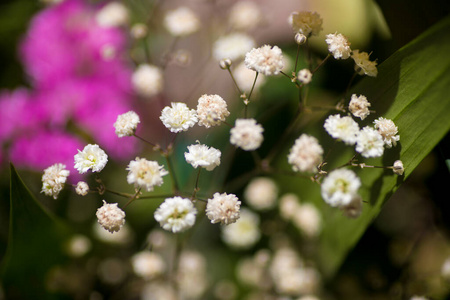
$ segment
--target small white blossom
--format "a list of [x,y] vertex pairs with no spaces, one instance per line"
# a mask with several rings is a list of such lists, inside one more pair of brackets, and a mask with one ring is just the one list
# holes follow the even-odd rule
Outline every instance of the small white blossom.
[[349,110],[355,117],[359,117],[363,121],[370,113],[369,107],[371,106],[370,102],[368,101],[366,97],[362,95],[358,96],[356,94],[352,94],[351,99],[349,105]]
[[379,130],[377,131],[380,133],[387,148],[391,148],[392,146],[396,146],[397,142],[399,141],[400,137],[401,136],[397,135],[398,132],[398,128],[392,120],[381,117],[374,121],[374,127]]
[[75,190],[77,194],[83,196],[87,195],[89,191],[89,187],[87,183],[83,181],[79,181],[76,186]]
[[99,25],[103,27],[116,27],[125,25],[128,23],[129,15],[127,8],[123,4],[119,2],[114,1],[107,4],[99,10],[96,15],[96,20]]
[[341,206],[340,208],[343,213],[343,215],[349,218],[357,218],[361,215],[363,206],[362,199],[360,195],[355,194],[349,204]]
[[[208,287],[208,282],[207,263],[205,258],[200,252],[192,251],[188,251],[184,250],[180,255],[177,273],[176,276],[177,282],[179,289],[180,294],[183,295],[183,299],[201,299],[203,294]],[[160,298],[157,300],[162,299],[166,300],[168,298]]]
[[178,7],[177,9],[173,10],[167,12],[164,19],[164,25],[170,34],[174,36],[186,36],[191,34],[199,30],[201,24],[198,18],[194,12],[190,9],[186,7]]
[[299,45],[300,45],[304,44],[307,40],[307,38],[304,34],[300,33],[296,33],[294,37],[295,42]]
[[364,75],[364,74],[372,77],[376,77],[378,73],[377,66],[376,68],[377,62],[375,61],[370,61],[369,58],[369,54],[366,52],[360,52],[357,50],[353,50],[352,55],[352,57],[355,63],[355,71],[360,75]]
[[132,75],[131,81],[135,91],[140,95],[146,97],[152,97],[156,95],[162,91],[164,82],[163,77],[163,73],[161,69],[155,66],[146,64],[142,64],[137,67],[135,71]]
[[66,248],[69,255],[73,257],[80,257],[84,255],[88,252],[89,252],[92,246],[92,244],[89,238],[83,235],[79,234],[78,234],[71,237],[67,244],[67,248]]
[[163,109],[161,114],[160,119],[166,127],[172,132],[176,133],[182,131],[186,131],[197,123],[198,119],[196,110],[192,109],[189,109],[185,103],[176,102],[172,102],[171,105],[172,107],[167,106]]
[[258,215],[251,211],[243,208],[240,213],[240,218],[234,223],[222,228],[222,238],[226,244],[232,247],[241,249],[245,249],[250,247],[254,245],[260,238],[261,234],[259,228],[259,224],[260,220]]
[[187,147],[189,152],[184,153],[186,161],[194,167],[194,168],[201,167],[205,168],[208,171],[212,171],[216,167],[220,165],[221,152],[217,149],[201,144],[194,144]]
[[283,195],[279,200],[279,207],[280,215],[283,219],[287,220],[291,220],[295,215],[296,210],[300,207],[300,200],[297,195],[290,193]]
[[234,194],[219,193],[215,193],[212,199],[208,199],[205,213],[212,223],[219,223],[219,222],[223,225],[227,225],[236,222],[239,218],[240,213],[239,213],[241,202]]
[[259,177],[251,180],[245,189],[244,193],[244,197],[248,204],[253,208],[257,210],[265,210],[273,208],[276,204],[278,193],[278,188],[276,184],[272,179],[264,177]]
[[229,22],[234,29],[243,30],[249,30],[256,27],[261,22],[262,18],[262,13],[259,7],[255,2],[249,1],[239,1],[234,4],[231,9],[229,16]]
[[340,34],[336,33],[334,34],[330,34],[326,35],[326,42],[328,45],[328,49],[335,59],[347,59],[351,54],[350,42],[348,41],[346,37],[339,33]]
[[318,209],[313,205],[309,203],[299,205],[293,214],[292,219],[295,226],[303,232],[306,236],[311,237],[316,237],[320,233],[322,226],[322,220],[321,215]]
[[446,281],[450,280],[450,258],[447,258],[444,262],[441,267],[441,275]]
[[289,164],[291,164],[294,171],[307,172],[313,173],[317,172],[317,166],[321,163],[322,159],[323,149],[316,138],[303,133],[295,142],[294,146],[290,150],[288,157]]
[[276,46],[265,45],[258,48],[254,48],[249,52],[245,56],[245,63],[246,67],[250,69],[268,76],[274,75],[278,75],[282,71],[284,66],[284,62],[282,52],[280,48]]
[[308,69],[303,69],[298,72],[297,78],[301,83],[305,84],[309,84],[311,81],[313,76],[310,70]]
[[75,164],[74,168],[78,170],[81,174],[86,173],[90,168],[94,172],[100,172],[106,166],[108,159],[107,155],[98,145],[94,144],[89,144],[84,147],[83,151],[78,150],[78,153],[74,156]]
[[116,122],[114,123],[115,133],[116,133],[118,137],[131,136],[135,133],[137,126],[140,122],[140,119],[138,115],[133,111],[129,111],[129,112],[122,114],[118,116]]
[[325,130],[334,138],[342,140],[345,144],[350,145],[355,145],[356,141],[359,130],[359,126],[351,117],[347,116],[342,117],[338,114],[334,115],[330,115],[326,120],[324,124]]
[[254,81],[255,83],[254,88],[254,92],[260,88],[266,81],[266,78],[262,76],[258,76],[257,80],[255,81],[255,77],[257,73],[254,71],[247,68],[243,62],[236,66],[233,70],[233,74],[237,84],[242,91],[249,91],[253,88]]
[[218,95],[208,95],[204,94],[199,98],[197,108],[198,124],[207,128],[218,125],[225,120],[230,113],[227,108],[227,104],[223,98]]
[[103,206],[99,208],[96,213],[97,218],[100,225],[105,229],[112,233],[120,230],[125,222],[125,212],[119,208],[117,203],[112,204],[108,204],[104,199],[103,201]]
[[249,36],[245,34],[241,33],[233,33],[228,35],[227,35],[220,38],[215,42],[212,49],[214,58],[219,61],[223,59],[229,59],[233,61],[243,57],[249,51],[255,46],[255,41]]
[[159,222],[162,228],[168,231],[172,231],[174,233],[181,232],[186,230],[193,226],[195,222],[197,211],[190,199],[177,196],[172,198],[167,198],[154,213],[155,220]]
[[134,160],[130,161],[129,165],[126,168],[129,172],[127,176],[127,181],[129,184],[133,184],[137,187],[143,188],[147,191],[153,191],[155,186],[160,186],[163,184],[163,180],[162,176],[169,174],[166,170],[155,161],[149,161],[143,158],[138,157]]
[[260,124],[256,123],[256,120],[252,119],[237,119],[235,122],[235,126],[230,131],[230,143],[236,146],[241,148],[246,151],[252,151],[258,149],[263,141],[263,133],[264,129]]
[[288,22],[292,27],[295,33],[299,33],[304,35],[307,37],[314,35],[318,35],[322,29],[322,25],[323,21],[320,16],[317,12],[302,11],[300,12],[293,12],[289,17]]
[[43,184],[41,192],[48,196],[52,196],[55,200],[63,188],[66,181],[71,171],[64,169],[67,167],[63,164],[57,163],[45,169],[42,178],[42,182]]
[[338,169],[331,172],[326,176],[321,185],[321,195],[325,202],[334,207],[339,206],[344,206],[350,204],[352,200],[356,194],[361,184],[361,181],[353,171],[346,169]]
[[404,167],[402,161],[400,160],[396,160],[393,165],[393,172],[398,175],[403,175],[404,171]]
[[154,252],[146,251],[142,251],[135,254],[131,257],[131,263],[134,273],[138,276],[147,279],[152,279],[164,273],[165,269],[166,269],[166,265],[162,257],[158,254]]
[[147,36],[148,32],[148,28],[146,24],[142,23],[136,23],[131,27],[130,32],[131,36],[135,39],[141,39]]
[[379,157],[383,155],[384,149],[384,144],[383,139],[379,132],[374,129],[370,127],[366,126],[359,132],[357,136],[356,147],[356,151],[360,153],[364,157],[368,158],[369,157]]

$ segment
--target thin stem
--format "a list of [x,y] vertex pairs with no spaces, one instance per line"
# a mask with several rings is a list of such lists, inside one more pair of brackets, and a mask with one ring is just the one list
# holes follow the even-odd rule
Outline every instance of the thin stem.
[[344,99],[345,99],[350,88],[353,82],[356,77],[357,74],[358,73],[354,72],[348,84],[344,93]]
[[166,159],[167,165],[169,174],[171,178],[172,183],[172,187],[175,194],[178,193],[179,189],[178,183],[176,178],[171,160],[169,156],[170,155],[166,153],[163,155]]
[[192,201],[194,198],[195,200],[196,194],[199,190],[198,186],[201,170],[202,168],[200,167],[197,174],[195,186],[193,193],[191,197]]
[[140,140],[150,145],[155,148],[158,148],[159,146],[151,142],[150,142],[139,136],[134,133],[133,136],[134,136]]
[[129,198],[133,196],[133,194],[124,193],[115,191],[105,188],[105,192],[106,192],[116,195],[127,198]]
[[251,96],[253,92],[255,86],[259,73],[260,72],[256,72],[255,78],[250,92],[248,97],[247,100],[250,101]]
[[239,95],[242,95],[242,91],[241,90],[237,83],[233,74],[230,67],[227,68],[227,69],[232,79],[232,80],[234,83],[239,93]]
[[133,196],[123,207],[124,210],[128,205],[130,205],[136,198],[137,200],[137,198],[141,191],[141,188],[139,188]]
[[165,194],[161,195],[151,195],[140,197],[138,198],[142,200],[143,199],[151,199],[166,198],[173,197],[176,195],[174,194]]
[[312,64],[311,51],[309,45],[309,39],[307,39],[305,44],[307,53],[307,57],[309,69],[310,71],[312,68]]
[[312,72],[312,74],[315,74],[321,66],[323,66],[327,60],[331,57],[331,54],[328,54],[325,59],[321,61],[321,62]]
[[251,151],[252,156],[254,160],[256,166],[261,167],[262,165],[262,160],[258,153],[255,151]]
[[301,47],[299,43],[297,49],[295,64],[294,71],[295,74],[297,71],[298,61],[299,57],[300,47]]
[[288,78],[290,78],[288,79],[292,81],[292,77],[291,77],[282,71],[280,71],[281,74]]

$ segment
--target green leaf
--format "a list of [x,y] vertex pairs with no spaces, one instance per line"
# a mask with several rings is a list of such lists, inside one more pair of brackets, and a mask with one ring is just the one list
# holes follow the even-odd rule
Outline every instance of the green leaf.
[[9,239],[6,255],[2,263],[1,275],[4,291],[7,299],[59,299],[56,294],[52,294],[46,290],[46,283],[50,271],[53,267],[64,263],[66,259],[63,249],[63,242],[69,235],[69,230],[63,224],[50,214],[37,202],[16,172],[15,168],[11,164],[10,218]]
[[[361,179],[363,186],[359,191],[365,202],[362,215],[356,220],[346,219],[336,208],[328,214],[320,243],[319,260],[322,270],[328,278],[336,272],[346,255],[351,250],[380,211],[383,205],[401,184],[450,129],[450,103],[448,95],[450,84],[450,17],[448,17],[398,51],[379,66],[379,73],[377,78],[365,78],[350,92],[365,95],[376,112],[371,119],[367,120],[367,125],[380,116],[393,120],[399,129],[400,139],[400,144],[391,149],[387,149],[383,157],[366,161],[367,164],[389,166],[397,159],[402,160],[405,168],[405,176],[396,176],[390,170],[376,169],[367,169],[357,170]],[[318,203],[320,196],[316,194],[314,201]]]

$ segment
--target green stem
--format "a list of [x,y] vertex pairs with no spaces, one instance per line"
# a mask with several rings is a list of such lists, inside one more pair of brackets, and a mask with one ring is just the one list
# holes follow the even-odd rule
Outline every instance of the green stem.
[[123,207],[124,210],[128,205],[129,205],[137,198],[141,191],[141,188],[139,188],[133,196]]
[[323,66],[327,60],[331,57],[331,54],[328,54],[325,59],[321,61],[321,62],[312,72],[312,74],[315,74],[321,66]]

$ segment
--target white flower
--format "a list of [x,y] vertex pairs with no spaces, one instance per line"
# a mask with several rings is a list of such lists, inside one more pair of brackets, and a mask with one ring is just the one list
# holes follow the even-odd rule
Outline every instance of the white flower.
[[223,98],[218,95],[208,95],[204,94],[199,98],[197,108],[198,124],[207,128],[218,125],[225,120],[230,113],[227,108],[227,104]]
[[294,146],[290,150],[288,157],[288,162],[291,164],[294,171],[309,172],[313,173],[317,172],[317,166],[321,163],[322,159],[323,149],[316,138],[303,133],[295,142]]
[[186,161],[190,164],[195,168],[202,167],[209,171],[211,171],[216,167],[220,165],[221,152],[217,149],[201,144],[194,144],[187,147],[189,152],[184,153]]
[[98,145],[94,144],[89,144],[84,147],[83,151],[78,150],[78,153],[74,156],[75,164],[74,168],[78,170],[82,174],[86,172],[90,169],[94,172],[99,172],[106,166],[108,159],[107,155]]
[[229,59],[233,61],[238,59],[242,57],[255,46],[255,42],[252,38],[245,34],[241,33],[233,33],[228,35],[227,35],[220,38],[215,42],[212,49],[214,58],[219,61],[223,59]]
[[450,258],[447,258],[444,262],[441,267],[441,275],[445,280],[449,280],[450,278]]
[[249,52],[245,56],[245,63],[246,67],[250,69],[263,74],[267,76],[276,75],[282,70],[284,66],[284,62],[282,52],[280,48],[276,46],[265,45],[259,48],[254,48]]
[[146,64],[140,64],[136,69],[131,78],[132,84],[136,92],[140,95],[146,97],[151,97],[156,95],[162,91],[163,87],[163,73],[161,69],[155,66]]
[[381,117],[374,121],[374,127],[379,130],[377,131],[380,133],[387,148],[391,148],[392,146],[396,146],[397,142],[399,141],[400,137],[401,136],[397,135],[398,132],[398,128],[392,120]]
[[360,153],[364,157],[368,158],[369,157],[379,157],[383,155],[384,149],[384,144],[383,139],[379,132],[374,129],[370,127],[366,126],[361,130],[357,136],[356,147],[356,151]]
[[250,247],[254,245],[260,238],[261,234],[259,230],[259,224],[260,220],[258,215],[251,211],[243,208],[240,213],[240,218],[234,223],[222,228],[222,238],[226,244],[232,247],[236,248],[245,249]]
[[278,193],[278,188],[276,184],[272,179],[264,177],[259,177],[251,180],[247,186],[244,192],[244,197],[248,204],[255,209],[260,210],[266,210],[274,207],[276,204]]
[[302,34],[308,37],[312,35],[318,35],[322,29],[322,25],[323,21],[320,16],[317,12],[301,11],[303,12],[294,12],[289,16],[288,23],[293,27],[294,32]]
[[334,34],[330,34],[326,35],[326,43],[328,44],[328,48],[329,52],[333,55],[335,59],[347,59],[351,54],[350,42],[348,41],[346,37],[339,33],[340,34],[336,33]]
[[312,78],[312,74],[310,70],[308,69],[303,69],[298,72],[297,78],[301,83],[306,84],[310,83]]
[[[244,63],[241,63],[233,69],[233,74],[237,84],[242,91],[249,91],[252,89],[254,81],[255,81],[256,72],[247,68]],[[266,81],[265,77],[259,75],[255,83],[254,90],[254,91],[259,89],[265,82]]]
[[135,254],[131,257],[131,262],[133,270],[135,274],[146,279],[151,279],[160,275],[163,274],[166,268],[166,265],[162,257],[158,254],[154,252],[146,251],[142,251]]
[[377,62],[375,61],[370,61],[369,58],[369,54],[365,52],[360,52],[357,50],[353,50],[352,55],[352,57],[355,63],[355,70],[358,74],[363,75],[367,75],[372,77],[376,77],[378,73],[377,66],[376,68]]
[[334,138],[342,140],[345,144],[350,145],[355,145],[356,141],[359,130],[359,126],[351,117],[347,116],[342,117],[338,114],[334,115],[330,115],[326,120],[324,125],[325,130]]
[[[183,295],[183,299],[201,299],[203,294],[208,287],[208,281],[209,277],[206,269],[207,265],[205,257],[201,253],[192,251],[183,251],[180,255],[178,268],[176,276],[178,286],[180,294]],[[166,300],[168,298],[158,298]]]
[[402,161],[400,160],[396,160],[393,165],[393,172],[398,175],[403,175],[404,171],[404,167]]
[[366,97],[362,95],[358,96],[356,94],[352,94],[351,99],[349,105],[349,110],[355,117],[359,117],[363,121],[370,113],[369,107],[371,106]]
[[321,185],[321,195],[325,202],[334,207],[339,206],[344,206],[350,204],[353,198],[356,194],[361,184],[360,180],[353,171],[346,169],[338,169],[329,173],[325,178]]
[[360,195],[355,194],[349,204],[340,207],[340,208],[343,213],[343,215],[349,218],[357,218],[361,215],[362,211],[362,199]]
[[193,226],[195,222],[197,210],[189,199],[177,196],[172,198],[167,198],[154,213],[155,220],[159,222],[162,228],[166,230],[171,231],[174,233],[181,232],[186,230]]
[[242,30],[248,30],[256,27],[260,23],[262,18],[262,14],[260,9],[258,5],[254,2],[250,1],[239,1],[234,4],[231,9],[229,17],[229,22],[235,29]]
[[122,114],[118,116],[116,122],[114,123],[115,133],[116,133],[118,137],[131,136],[135,133],[137,126],[140,122],[140,119],[138,115],[133,111],[129,111],[129,112]]
[[153,191],[155,186],[160,186],[163,184],[163,180],[162,176],[169,174],[166,170],[155,161],[149,161],[143,158],[138,157],[134,160],[130,161],[129,165],[126,168],[129,172],[127,176],[127,181],[129,184],[133,184],[137,187],[143,188],[148,191]]
[[141,39],[147,36],[148,32],[148,28],[146,24],[142,23],[136,23],[131,27],[130,32],[131,36],[135,39]]
[[237,219],[239,219],[239,213],[241,202],[234,194],[219,193],[215,193],[212,199],[208,199],[205,213],[212,223],[219,223],[227,225],[236,222]]
[[246,151],[252,151],[258,149],[263,141],[263,133],[264,129],[260,124],[256,123],[256,120],[252,119],[237,119],[235,122],[235,126],[230,131],[230,143],[236,146],[241,148]]
[[125,222],[125,212],[119,208],[117,203],[112,204],[108,204],[104,199],[103,201],[103,206],[99,208],[96,213],[97,218],[100,225],[105,229],[112,233],[120,230]]
[[91,249],[92,245],[92,244],[89,238],[85,236],[80,234],[73,235],[70,239],[67,244],[67,248],[66,248],[69,255],[73,257],[80,257],[86,254]]
[[83,181],[79,181],[77,184],[76,188],[75,190],[77,194],[83,196],[87,195],[89,191],[89,187],[87,183]]
[[301,230],[305,235],[309,237],[313,237],[318,236],[321,230],[322,226],[322,219],[319,210],[313,205],[309,203],[299,205],[294,212],[292,218],[293,223],[295,224],[297,228]]
[[283,195],[279,200],[279,207],[280,215],[283,219],[288,220],[292,219],[295,215],[296,210],[300,207],[300,200],[297,195],[290,193]]
[[185,103],[172,102],[170,107],[166,106],[162,111],[160,118],[164,125],[172,132],[176,133],[182,131],[186,131],[190,128],[194,126],[198,120],[196,110],[192,109],[189,109]]
[[41,192],[48,196],[52,196],[55,200],[57,197],[63,188],[66,181],[71,171],[64,169],[67,167],[63,164],[57,163],[45,169],[42,178],[42,182],[43,184]]
[[125,25],[128,23],[129,15],[127,8],[123,4],[119,2],[110,2],[100,9],[100,10],[96,15],[96,20],[99,25],[103,27],[116,27]]
[[192,11],[192,10],[186,7],[178,7],[177,9],[173,10],[167,12],[164,19],[164,25],[170,34],[174,36],[186,36],[191,34],[197,31],[200,27],[200,22],[198,18]]

